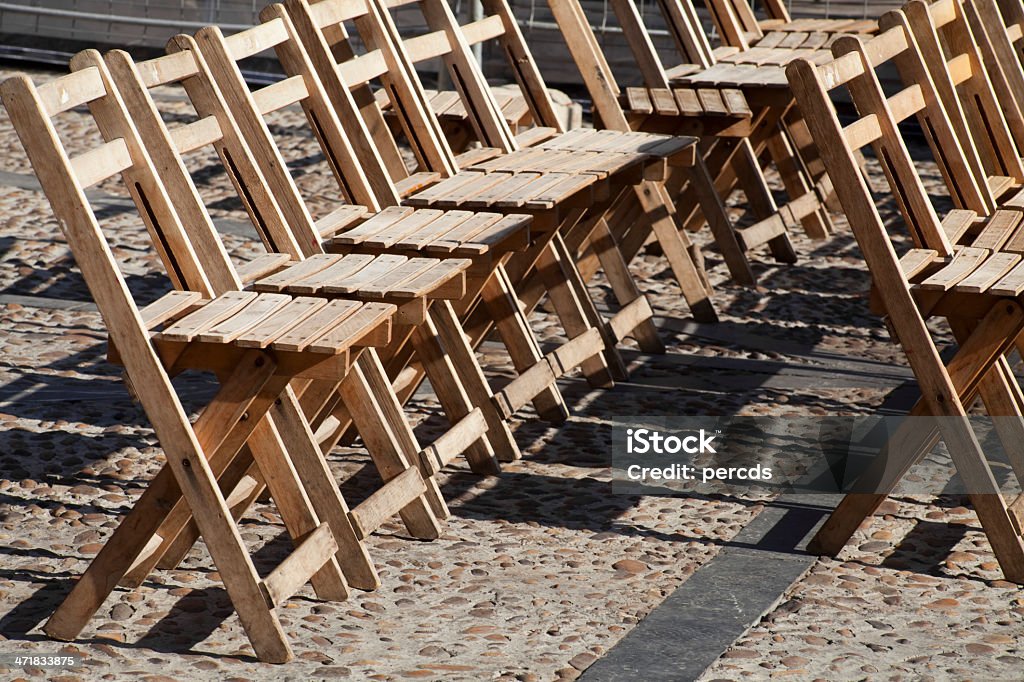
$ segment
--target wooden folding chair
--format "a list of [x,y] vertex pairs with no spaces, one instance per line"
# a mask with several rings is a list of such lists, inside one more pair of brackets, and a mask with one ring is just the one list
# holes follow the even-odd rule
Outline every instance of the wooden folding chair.
[[[900,445],[875,461],[864,480],[877,482],[876,493],[848,494],[813,539],[812,551],[838,553],[863,520],[875,510],[914,463],[943,439],[1008,581],[1024,582],[1024,545],[1021,541],[1023,497],[1006,504],[965,412],[980,397],[989,415],[1016,418],[994,420],[1018,478],[1024,481],[1024,459],[1018,451],[1024,432],[1021,416],[1024,398],[1005,358],[1024,328],[1024,312],[1018,299],[1024,291],[1024,267],[1021,260],[1019,226],[1006,230],[999,212],[981,223],[970,246],[957,247],[933,206],[897,127],[899,122],[921,110],[924,99],[938,100],[917,82],[886,98],[868,57],[881,51],[894,54],[917,49],[911,34],[897,27],[865,44],[853,38],[835,42],[836,60],[819,66],[800,59],[786,67],[790,83],[869,267],[874,293],[895,339],[902,345],[923,393],[910,415],[939,417],[930,429],[908,418],[889,443]],[[875,152],[915,247],[898,257],[853,150],[870,145]],[[949,363],[944,363],[926,322],[932,317],[945,318],[958,342],[958,351]],[[859,118],[843,128],[829,99],[829,91],[844,86],[856,104]]]
[[[439,524],[424,496],[425,488],[419,470],[406,464],[391,481],[356,509],[348,509],[302,415],[293,388],[316,382],[342,383],[352,403],[364,401],[374,421],[385,419],[377,405],[380,392],[363,373],[362,349],[386,343],[396,307],[388,304],[333,303],[322,299],[238,291],[238,280],[212,231],[191,242],[178,217],[170,211],[168,194],[152,172],[152,163],[133,126],[105,130],[105,142],[70,158],[50,118],[86,103],[91,109],[122,106],[101,63],[37,87],[24,75],[0,83],[1,96],[110,333],[110,359],[124,366],[126,382],[143,407],[164,450],[166,463],[43,628],[52,638],[74,640],[114,588],[175,539],[160,532],[191,520],[202,536],[259,659],[282,663],[293,656],[274,609],[309,580],[321,599],[346,599],[348,574],[379,585],[376,572],[355,529],[385,513],[402,512],[422,537],[438,537]],[[132,297],[84,190],[119,173],[126,179],[132,195],[145,208],[143,219],[165,253],[179,254],[168,274],[178,289],[139,310]],[[249,506],[254,489],[267,485],[297,549],[264,578],[258,574],[233,518],[239,506]],[[191,368],[214,373],[222,386],[193,425],[171,384],[171,377]],[[208,270],[201,266],[195,251],[207,248],[212,262],[219,252],[224,269]]]
[[[506,125],[468,46],[475,29],[459,26],[445,3],[422,3],[426,23],[436,28],[432,33],[402,42],[386,11],[376,7],[363,20],[344,2],[330,0],[309,6],[297,1],[288,6],[325,83],[346,70],[337,64],[353,59],[344,22],[351,17],[362,41],[380,50],[388,40],[404,72],[381,74],[384,88],[402,111],[402,130],[412,143],[421,167],[449,176],[461,166],[470,168],[405,200],[412,205],[439,205],[440,201],[500,209],[518,204],[543,210],[545,222],[560,230],[548,229],[545,237],[570,265],[577,247],[594,235],[600,247],[594,249],[627,316],[613,319],[612,327],[629,332],[621,323],[629,319],[641,348],[657,350],[656,338],[637,307],[639,295],[603,218],[607,208],[625,191],[638,192],[634,187],[644,172],[657,176],[665,172],[666,165],[691,165],[694,141],[662,137],[606,135],[593,137],[594,131],[576,131],[569,135],[555,135],[560,124],[551,111],[550,98],[533,64],[520,63],[520,73],[529,70],[533,88],[529,97],[534,119],[551,126],[530,129],[516,139]],[[411,65],[432,55],[443,55],[484,148],[471,150],[456,160],[441,132]],[[657,229],[692,310],[703,319],[713,315],[706,286],[675,228],[671,206],[664,203],[663,188],[656,183],[641,184],[649,193],[639,192],[651,215],[660,219]],[[550,261],[545,244],[537,243],[527,257],[510,263],[509,273],[527,310],[532,310],[545,290],[538,278],[531,277],[535,260]],[[477,24],[494,34],[519,32],[512,17],[493,15]],[[560,185],[565,191],[544,201],[530,194]],[[364,106],[371,130],[387,131],[386,125],[374,125],[379,111]],[[364,80],[353,79],[354,94],[366,101]],[[387,166],[397,179],[408,171]],[[572,286],[583,298],[585,290],[579,281]],[[524,141],[536,147],[518,149]],[[515,176],[516,183],[503,182]]]
[[[704,138],[704,156],[716,163],[736,164],[756,223],[742,228],[732,228],[706,171],[690,174],[690,199],[696,193],[733,280],[751,286],[756,280],[746,252],[767,243],[777,261],[794,262],[796,257],[787,234],[787,228],[798,223],[790,206],[780,213],[747,137],[767,114],[762,109],[755,118],[739,90],[720,91],[716,89],[670,88],[661,62],[649,39],[636,6],[629,0],[613,0],[612,5],[630,43],[644,43],[633,51],[647,83],[661,83],[661,87],[619,89],[579,0],[549,1],[551,10],[591,96],[600,126],[622,131],[637,130],[675,134],[698,134]],[[631,259],[647,239],[650,231],[636,215],[618,221],[633,226],[620,240],[625,259]],[[682,189],[683,175],[667,182],[670,195],[677,196]],[[716,161],[725,147],[730,150],[725,161]],[[805,196],[817,204],[815,194]]]
[[[254,291],[278,297],[287,294],[336,301],[336,305],[365,301],[372,307],[395,306],[397,311],[381,352],[386,354],[410,336],[452,422],[451,428],[422,451],[401,411],[376,354],[354,360],[379,395],[368,399],[353,393],[346,383],[320,382],[300,387],[299,406],[312,419],[324,451],[333,448],[334,440],[320,435],[326,415],[341,415],[346,425],[354,423],[384,481],[404,476],[404,483],[388,493],[389,504],[376,503],[374,517],[356,508],[355,532],[360,540],[409,502],[402,496],[418,486],[437,518],[447,518],[448,511],[433,475],[463,450],[474,472],[496,473],[499,468],[490,445],[487,410],[508,430],[487,393],[482,397],[464,387],[474,378],[485,392],[479,368],[459,332],[446,331],[455,316],[433,314],[435,307],[463,294],[470,259],[411,259],[404,256],[326,256],[322,253],[289,267],[290,256],[304,257],[299,245],[319,242],[291,224],[281,209],[286,197],[272,192],[251,159],[249,149],[238,142],[238,132],[222,104],[198,120],[167,131],[141,77],[126,54],[118,51],[107,57],[128,111],[114,99],[92,107],[99,129],[112,138],[131,124],[138,129],[155,164],[148,172],[159,176],[171,200],[166,210],[182,216],[189,236],[197,243],[220,243],[180,155],[217,140],[235,140],[219,147],[228,175],[237,183],[251,209],[255,225],[269,247],[289,252],[271,253],[246,265],[245,274]],[[187,80],[189,92],[199,101],[219,96],[196,52],[186,52],[140,64],[147,78],[176,76]],[[197,538],[196,528],[182,523],[161,530],[166,544],[127,576],[126,583],[140,582],[154,565],[171,568],[179,563]],[[205,249],[199,261],[209,273],[226,270],[222,249]],[[412,511],[402,511],[409,532],[416,536],[431,537],[436,534]],[[76,70],[104,67],[97,52],[86,51],[71,61]],[[370,590],[379,585],[373,570],[354,575],[351,582]],[[171,246],[163,248],[169,270],[189,257]],[[333,225],[345,219],[340,209],[327,216]],[[157,244],[164,244],[159,225],[152,229]],[[263,486],[253,488],[248,497],[259,495]],[[234,511],[240,515],[246,507],[240,504]],[[440,318],[441,333],[432,321]],[[420,477],[407,473],[414,466]]]
[[[743,100],[752,113],[749,129],[726,130],[705,142],[705,161],[714,179],[714,188],[723,198],[742,188],[757,220],[750,237],[761,234],[761,239],[801,226],[811,238],[825,238],[832,227],[827,207],[833,193],[788,90],[782,65],[795,57],[816,54],[825,61],[831,57],[827,50],[772,49],[770,56],[750,50],[713,50],[692,4],[678,0],[660,0],[658,4],[674,43],[681,62],[666,68],[646,32],[641,15],[630,0],[615,0],[612,4],[644,79],[645,88],[626,88],[622,103],[632,127],[657,130],[686,111],[695,113],[694,94],[701,106],[732,107],[724,103]],[[762,175],[765,156],[776,166],[790,200],[781,207],[774,206]],[[685,223],[690,230],[700,228],[700,215],[691,210],[685,216]],[[681,197],[680,207],[694,204],[692,191]],[[754,52],[749,63],[742,62],[747,52]]]

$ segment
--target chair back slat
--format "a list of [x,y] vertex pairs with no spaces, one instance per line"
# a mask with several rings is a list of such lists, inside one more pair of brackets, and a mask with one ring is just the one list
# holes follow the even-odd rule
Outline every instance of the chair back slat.
[[72,169],[83,188],[88,188],[106,179],[131,167],[133,163],[130,153],[124,139],[118,138],[74,157],[70,161]]
[[94,69],[77,72],[64,79],[62,78],[47,82],[36,89],[37,95],[43,106],[43,111],[49,116],[55,116],[68,110],[99,98],[105,94],[104,84],[99,71]]

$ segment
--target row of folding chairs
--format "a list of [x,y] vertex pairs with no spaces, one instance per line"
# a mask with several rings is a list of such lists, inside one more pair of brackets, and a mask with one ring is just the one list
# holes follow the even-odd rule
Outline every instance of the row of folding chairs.
[[[322,600],[345,600],[351,588],[373,590],[380,584],[365,538],[397,514],[413,538],[436,539],[449,512],[435,474],[460,455],[477,474],[491,475],[521,456],[509,420],[527,404],[553,424],[569,415],[555,380],[578,367],[590,385],[608,387],[627,374],[618,346],[628,336],[646,352],[662,352],[649,303],[629,271],[629,262],[648,242],[657,241],[695,318],[716,319],[702,259],[683,227],[707,221],[736,279],[753,282],[746,251],[766,242],[780,261],[794,258],[785,230],[822,207],[783,219],[763,181],[764,140],[749,144],[752,114],[738,90],[688,89],[705,103],[700,110],[675,112],[697,135],[650,129],[625,114],[629,95],[617,92],[599,112],[604,129],[565,131],[507,2],[486,2],[487,17],[461,27],[445,0],[420,1],[426,33],[402,36],[390,13],[408,1],[293,0],[264,9],[260,26],[226,37],[214,26],[170,40],[167,55],[138,63],[123,51],[79,53],[68,75],[39,85],[20,75],[0,84],[0,94],[109,332],[110,360],[121,365],[164,450],[167,461],[44,627],[54,639],[75,639],[115,588],[139,586],[155,568],[175,568],[202,537],[258,657],[279,663],[293,656],[275,608],[308,582]],[[108,228],[88,189],[100,184],[129,194],[174,290],[146,305],[138,305],[113,256]],[[244,262],[228,252],[214,222],[216,200],[194,176],[195,158],[226,176],[267,253]],[[236,523],[259,498],[273,501],[296,548],[270,574],[259,575]],[[316,140],[333,182],[329,207],[302,192],[275,116],[289,108],[302,110],[303,134]],[[359,438],[384,484],[354,508],[344,500],[324,453]],[[515,66],[524,104],[499,103],[472,56],[471,44],[495,39]],[[432,444],[418,442],[403,407],[427,378],[450,425]],[[192,421],[171,381],[186,370],[215,375],[219,391]],[[517,374],[495,391],[474,352],[494,331]],[[760,227],[732,226],[722,203],[738,183],[760,198]],[[551,303],[565,340],[544,353],[528,319],[543,298]],[[442,58],[457,89],[450,94],[426,91],[416,75],[417,62]],[[241,75],[248,59],[275,56],[285,78],[255,89]],[[61,138],[61,116],[87,116],[97,132],[90,142]],[[606,276],[618,309],[604,316],[586,285],[598,270]],[[161,110],[153,89],[180,84],[192,113]],[[551,5],[569,31],[587,28],[577,3]],[[573,52],[579,61],[602,59],[590,32]],[[777,115],[761,138],[789,140]],[[812,194],[805,170],[795,170],[805,194]],[[714,154],[718,141],[745,154]],[[708,118],[708,131],[691,127]],[[464,115],[451,112],[455,97]]]
[[[848,177],[834,170],[835,141],[822,136],[823,102],[791,82],[802,69],[830,69],[836,51],[889,27],[888,22],[791,20],[781,3],[768,2],[769,20],[757,20],[743,1],[708,0],[723,45],[713,48],[690,3],[679,0],[658,2],[677,48],[678,62],[666,67],[631,0],[611,2],[644,79],[643,87],[619,88],[578,0],[550,0],[549,6],[594,103],[596,129],[565,130],[508,1],[484,0],[484,17],[460,25],[447,0],[289,0],[264,9],[259,26],[226,37],[216,26],[171,39],[165,56],[137,63],[124,51],[84,51],[71,61],[71,74],[39,85],[19,76],[0,84],[0,93],[109,331],[110,359],[122,366],[165,451],[167,462],[44,627],[52,638],[75,639],[114,589],[139,585],[155,568],[174,568],[202,537],[258,657],[281,663],[292,656],[275,607],[308,582],[320,599],[345,600],[350,588],[372,590],[380,584],[365,539],[396,514],[413,538],[436,539],[449,512],[435,475],[458,456],[477,474],[494,475],[521,454],[509,421],[529,403],[540,418],[558,424],[570,413],[555,380],[577,368],[593,387],[610,387],[628,373],[619,345],[628,336],[645,352],[663,352],[650,306],[628,265],[645,246],[656,243],[695,319],[717,319],[702,254],[688,234],[706,225],[734,281],[756,283],[750,252],[764,246],[779,263],[795,261],[791,230],[824,239],[832,229],[829,208],[848,208]],[[129,193],[174,290],[148,305],[138,306],[122,276],[88,188],[100,184]],[[238,531],[237,521],[259,498],[273,501],[296,547],[273,571],[261,577]],[[223,173],[267,252],[245,262],[228,252],[214,220],[217,202],[193,169]],[[359,438],[384,484],[358,506],[347,505],[324,455]],[[432,444],[418,443],[404,406],[427,378],[449,424]],[[276,123],[282,115],[301,110],[298,135],[316,140],[330,191],[305,192],[290,128]],[[170,381],[183,371],[212,372],[220,390],[193,422]],[[522,94],[499,97],[489,85],[471,48],[492,40],[507,60]],[[1008,158],[985,152],[955,168],[985,176],[990,194],[1014,186],[1010,147],[998,147]],[[481,367],[476,351],[486,338],[497,338],[516,372],[500,385]],[[543,299],[557,317],[564,338],[545,353],[529,321]],[[242,76],[249,59],[276,58],[285,77],[269,86],[253,86]],[[96,123],[92,144],[62,139],[60,117],[71,111]],[[440,58],[455,89],[424,89],[416,66]],[[153,90],[180,84],[191,112],[167,111]],[[614,313],[601,312],[586,284],[600,271],[609,285]],[[987,111],[968,116],[950,135],[992,134]],[[984,205],[980,187],[957,215],[968,235]],[[400,31],[391,13],[416,8],[423,15],[418,35]],[[950,93],[963,85],[963,60],[957,54],[936,67],[956,72]],[[749,215],[737,221],[724,206],[739,191]],[[786,195],[780,204],[765,178],[770,167],[779,173]],[[937,250],[916,276],[954,253]],[[997,365],[1004,384],[1016,386],[1007,366]]]

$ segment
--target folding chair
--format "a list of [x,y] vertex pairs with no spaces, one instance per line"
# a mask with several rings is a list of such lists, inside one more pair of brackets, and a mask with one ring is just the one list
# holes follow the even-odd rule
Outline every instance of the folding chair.
[[[696,114],[710,103],[713,108],[730,108],[742,99],[753,113],[748,130],[723,131],[714,141],[705,141],[705,161],[714,179],[714,187],[720,196],[727,197],[740,188],[746,193],[757,222],[751,234],[778,235],[784,230],[802,227],[811,238],[826,238],[832,226],[827,208],[834,195],[789,93],[782,66],[792,58],[814,54],[824,60],[831,59],[827,50],[772,49],[772,54],[757,56],[756,50],[713,50],[692,4],[678,0],[660,0],[658,5],[672,37],[681,62],[666,68],[646,32],[641,14],[630,0],[614,0],[613,5],[644,79],[644,88],[627,88],[622,103],[632,126],[656,130],[686,111]],[[762,176],[765,156],[776,166],[790,201],[776,208]],[[700,216],[691,210],[683,215],[688,229],[698,229]],[[684,208],[694,203],[691,191],[682,197],[679,205]],[[742,61],[749,52],[753,52],[749,64]]]
[[[181,217],[195,243],[220,243],[180,155],[219,139],[235,140],[219,148],[230,176],[237,182],[252,210],[255,225],[267,244],[290,253],[271,253],[246,265],[246,275],[254,290],[273,297],[314,295],[344,305],[344,298],[370,302],[370,307],[395,306],[394,324],[381,352],[386,354],[410,336],[452,422],[452,427],[422,451],[400,410],[377,356],[355,359],[381,395],[371,400],[356,399],[344,383],[320,382],[302,387],[298,404],[314,421],[319,436],[326,413],[343,415],[344,423],[356,425],[382,478],[390,484],[391,479],[407,473],[411,461],[422,477],[418,484],[437,518],[447,518],[448,511],[433,475],[461,452],[465,452],[473,471],[496,474],[498,466],[489,442],[488,409],[500,420],[487,392],[484,398],[464,387],[474,378],[486,392],[480,372],[459,331],[448,332],[448,317],[431,314],[435,307],[463,294],[469,259],[410,259],[403,256],[317,256],[288,267],[290,256],[303,257],[297,243],[319,243],[288,221],[279,206],[285,204],[285,196],[272,193],[251,159],[248,148],[239,143],[234,123],[221,104],[209,115],[167,131],[142,80],[126,53],[114,52],[107,59],[131,115],[115,101],[92,107],[100,129],[111,138],[131,124],[138,129],[156,166],[148,172],[159,175],[172,201],[167,208]],[[187,80],[190,93],[200,102],[219,96],[196,53],[187,52],[143,63],[140,68],[150,78],[174,74]],[[157,562],[164,568],[177,565],[197,538],[196,527],[179,524],[161,534],[170,540],[127,577],[137,584]],[[378,505],[378,516],[372,519],[362,512],[355,531],[364,538],[392,514],[379,515],[391,507]],[[200,260],[209,272],[225,271],[222,248],[206,250]],[[86,51],[71,61],[75,70],[105,66],[96,51]],[[411,534],[430,538],[434,533],[409,512],[402,513]],[[379,584],[373,571],[353,576],[352,583],[370,590]],[[170,248],[165,249],[169,269],[188,257]],[[318,437],[325,452],[333,447],[334,440]],[[334,225],[343,218],[339,209],[328,216]],[[391,493],[392,504],[404,500],[400,491]],[[414,485],[417,478],[409,474],[405,485]],[[263,490],[259,485],[250,492],[253,497]]]
[[[635,307],[640,295],[620,256],[605,218],[606,208],[627,191],[638,193],[649,214],[658,218],[657,232],[694,314],[706,320],[713,316],[707,288],[672,220],[671,204],[666,207],[663,188],[659,184],[638,182],[644,175],[663,176],[667,165],[692,166],[693,139],[611,135],[595,136],[592,130],[557,136],[559,122],[551,110],[550,97],[533,64],[520,61],[520,74],[529,71],[531,108],[534,119],[545,124],[514,137],[505,124],[489,88],[472,56],[467,39],[445,3],[430,2],[419,5],[434,32],[402,42],[386,10],[376,7],[353,24],[363,42],[380,49],[387,40],[403,68],[401,85],[397,73],[383,73],[384,88],[402,111],[402,130],[412,143],[421,167],[448,176],[460,167],[469,168],[405,200],[412,205],[435,205],[445,200],[501,210],[504,205],[544,205],[549,245],[563,252],[567,268],[575,258],[576,247],[597,236],[595,252],[628,316],[612,321],[617,329],[625,319],[642,321],[634,334],[643,349],[657,350],[656,336]],[[455,158],[440,131],[413,69],[412,64],[442,54],[474,122],[475,135],[486,146]],[[288,5],[324,82],[333,81],[337,88],[338,54],[343,64],[353,56],[344,24],[355,12],[338,0],[330,0],[309,6],[297,1]],[[526,309],[531,311],[545,290],[538,278],[530,277],[535,260],[548,261],[547,246],[539,242],[529,256],[510,263],[509,272]],[[482,22],[492,34],[519,32],[512,17],[493,15]],[[562,182],[573,190],[540,203],[530,194]],[[373,130],[388,130],[372,124],[379,111],[363,108]],[[358,92],[365,88],[364,80],[349,83]],[[581,281],[572,287],[585,296]],[[580,190],[597,196],[582,198]],[[591,210],[573,209],[573,203]]]
[[[746,252],[767,243],[777,261],[792,263],[796,258],[786,230],[797,221],[792,218],[792,206],[780,213],[747,137],[766,115],[764,109],[754,116],[741,92],[734,90],[680,88],[670,89],[661,61],[649,39],[636,6],[629,0],[613,0],[612,4],[629,43],[644,43],[633,50],[647,83],[660,83],[661,87],[619,89],[579,0],[548,2],[551,10],[588,89],[601,127],[622,131],[637,130],[676,134],[698,134],[703,137],[705,158],[718,159],[723,149],[728,148],[727,160],[715,163],[735,164],[753,213],[758,218],[754,224],[739,228],[732,227],[706,170],[690,175],[690,198],[695,193],[704,208],[702,212],[713,231],[718,246],[734,280],[744,285],[755,285],[756,280]],[[637,253],[649,234],[638,215],[616,220],[633,227],[620,239],[624,256],[628,261]],[[681,175],[668,183],[670,194],[677,197],[682,189]],[[816,197],[811,193],[806,195],[817,205]]]
[[[971,245],[957,248],[934,209],[896,125],[921,109],[929,93],[916,83],[887,98],[871,66],[869,55],[917,50],[911,34],[897,27],[878,36],[866,45],[853,38],[835,42],[835,61],[818,66],[801,59],[786,66],[790,82],[869,268],[876,298],[923,391],[910,415],[941,417],[931,430],[906,420],[890,442],[901,446],[876,459],[864,479],[877,481],[876,493],[848,494],[812,541],[812,552],[837,553],[864,519],[876,509],[911,466],[942,438],[967,490],[1007,580],[1024,583],[1024,545],[1021,540],[1023,497],[1006,504],[965,412],[980,396],[989,415],[1017,418],[995,421],[1019,479],[1024,480],[1024,460],[1018,451],[1024,429],[1020,416],[1024,398],[1005,358],[1024,327],[1024,312],[1018,298],[1024,291],[1024,274],[1016,228],[1005,238],[998,213],[982,222]],[[879,160],[915,248],[898,257],[853,151],[870,144]],[[948,364],[944,363],[926,322],[932,317],[945,318],[958,342],[958,352]],[[843,85],[856,103],[859,119],[841,127],[828,93]]]
[[[318,381],[344,384],[348,401],[366,404],[365,412],[386,429],[379,406],[381,392],[361,370],[374,362],[359,362],[364,350],[386,342],[396,307],[389,304],[332,303],[322,299],[242,292],[221,246],[222,270],[204,270],[195,254],[198,249],[219,247],[218,240],[190,242],[177,215],[170,212],[167,192],[152,172],[152,162],[133,127],[108,131],[107,141],[70,159],[50,118],[86,103],[91,109],[122,106],[101,63],[37,87],[24,75],[0,83],[1,96],[110,333],[110,359],[124,366],[126,382],[143,407],[164,450],[166,463],[43,628],[52,638],[73,640],[115,587],[174,539],[160,533],[169,525],[191,519],[204,541],[258,657],[269,662],[286,662],[292,655],[275,608],[309,580],[321,599],[346,599],[349,575],[380,584],[356,527],[400,510],[422,537],[438,537],[439,524],[424,496],[425,486],[418,470],[406,464],[391,481],[357,508],[349,511],[299,409],[294,388]],[[158,235],[161,249],[183,256],[167,274],[178,288],[140,310],[133,299],[84,190],[119,173],[126,179],[133,197],[146,207],[142,220]],[[239,506],[249,506],[253,489],[267,485],[297,548],[266,577],[259,576],[233,519]],[[213,372],[222,386],[192,424],[171,384],[172,376],[191,369]]]

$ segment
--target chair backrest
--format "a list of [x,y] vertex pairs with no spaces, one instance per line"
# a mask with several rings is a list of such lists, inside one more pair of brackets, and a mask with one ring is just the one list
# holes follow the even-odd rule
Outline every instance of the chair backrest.
[[536,124],[563,132],[564,128],[555,111],[553,101],[510,7],[505,0],[481,0],[485,17],[460,25],[447,0],[368,0],[388,12],[401,8],[418,8],[427,32],[409,38],[399,35],[392,20],[387,25],[395,41],[412,64],[440,58],[448,68],[448,73],[466,108],[477,138],[484,145],[508,152],[515,151],[519,146],[473,53],[472,46],[490,40],[496,40],[507,61]]
[[[0,95],[26,151],[51,207],[107,328],[111,343],[115,346],[129,378],[169,458],[186,447],[196,452],[202,451],[168,375],[151,342],[147,325],[129,290],[85,190],[119,173],[143,210],[140,215],[150,231],[157,234],[154,241],[166,263],[170,263],[169,274],[177,287],[194,293],[182,295],[182,300],[213,296],[217,285],[204,273],[164,188],[152,172],[152,164],[131,121],[124,116],[101,132],[103,142],[72,157],[59,136],[52,118],[86,103],[91,109],[124,107],[97,52],[88,53],[93,65],[37,87],[27,76],[14,76],[0,84]],[[227,270],[222,276],[233,274],[225,255]]]
[[991,78],[1019,149],[1024,150],[1023,125],[1018,125],[1018,121],[1024,120],[1024,0],[968,0],[964,5],[964,11],[981,49],[985,67]]
[[[891,27],[866,42],[855,36],[844,36],[837,39],[831,48],[836,57],[854,53],[862,56],[863,68],[872,74],[851,78],[847,87],[859,114],[865,117],[874,116],[877,121],[887,116],[896,124],[915,116],[929,145],[954,205],[984,215],[995,211],[995,200],[990,189],[986,172],[974,144],[958,100],[954,97],[949,107],[939,92],[903,14],[896,12],[891,15]],[[898,69],[904,87],[892,97],[886,98],[877,73],[891,63]],[[925,216],[914,203],[899,202],[909,225],[918,224]],[[870,130],[870,124],[864,123],[865,131]],[[902,194],[894,191],[898,202]]]
[[[177,184],[196,190],[183,162],[185,156],[211,145],[218,153],[223,168],[268,252],[287,254],[297,259],[323,252],[317,226],[262,115],[295,103],[300,104],[315,135],[322,141],[328,164],[345,199],[374,210],[381,207],[356,155],[316,79],[285,16],[225,39],[216,28],[202,31],[202,40],[212,46],[202,51],[193,38],[178,35],[169,42],[169,55],[134,65],[126,53],[115,51],[107,55],[108,65],[168,185]],[[269,49],[273,49],[299,73],[251,94],[243,79],[236,62]],[[168,130],[148,90],[172,83],[182,84],[198,117]]]
[[[658,0],[658,4],[666,24],[675,44],[682,63],[698,66],[702,68],[709,68],[715,64],[716,60],[709,41],[692,3],[684,0]],[[729,26],[736,26],[738,22],[730,3],[725,3],[717,14],[712,8],[712,16],[721,35],[729,35]],[[621,22],[623,14],[616,10]]]
[[[630,131],[630,126],[619,102],[620,89],[587,18],[579,0],[548,0],[548,4],[570,53],[579,70],[590,95],[594,108],[605,127],[618,130]],[[610,0],[645,83],[649,87],[669,88],[669,80],[662,63],[644,25],[638,9],[631,0]]]
[[[913,33],[945,108],[952,114],[959,111],[963,116],[953,116],[953,123],[960,140],[970,136],[983,162],[986,176],[1012,177],[1019,184],[1024,178],[1024,170],[1010,128],[1016,126],[1018,139],[1024,139],[1024,123],[1013,99],[1007,96],[1004,104],[997,98],[982,53],[967,15],[973,11],[960,0],[942,0],[930,5],[919,0],[907,4],[902,11],[888,13],[878,21],[882,29],[898,25],[908,27]],[[997,72],[1000,83],[997,89],[1006,92],[1006,86]],[[1016,114],[1005,118],[1004,110]]]
[[[913,83],[887,98],[872,67],[873,60],[878,63],[916,48],[910,33],[897,26],[866,43],[852,37],[838,40],[833,47],[834,60],[817,67],[802,58],[787,66],[787,75],[841,203],[859,242],[871,241],[873,253],[894,252],[883,222],[855,155],[856,150],[870,146],[879,163],[916,247],[936,250],[941,255],[952,255],[953,244],[943,227],[898,127],[899,122],[925,110],[927,100],[942,107],[925,73],[921,83]],[[856,105],[858,118],[843,127],[830,98],[830,92],[843,87]],[[981,191],[971,174],[965,173],[966,190],[980,203]],[[951,144],[960,144],[953,136]]]
[[[411,63],[394,39],[397,34],[389,15],[367,0],[325,0],[311,4],[304,0],[288,0],[285,5],[306,50],[331,99],[353,98],[357,106],[355,121],[348,111],[338,113],[344,126],[365,125],[371,133],[374,149],[360,150],[367,163],[377,166],[382,160],[393,183],[409,177],[409,171],[401,157],[398,144],[383,115],[381,105],[374,93],[373,86],[378,86],[380,95],[388,100],[421,169],[449,176],[459,170],[453,153]],[[260,14],[265,18],[283,13],[282,5],[271,5]],[[359,37],[359,44],[349,38],[353,32]]]

